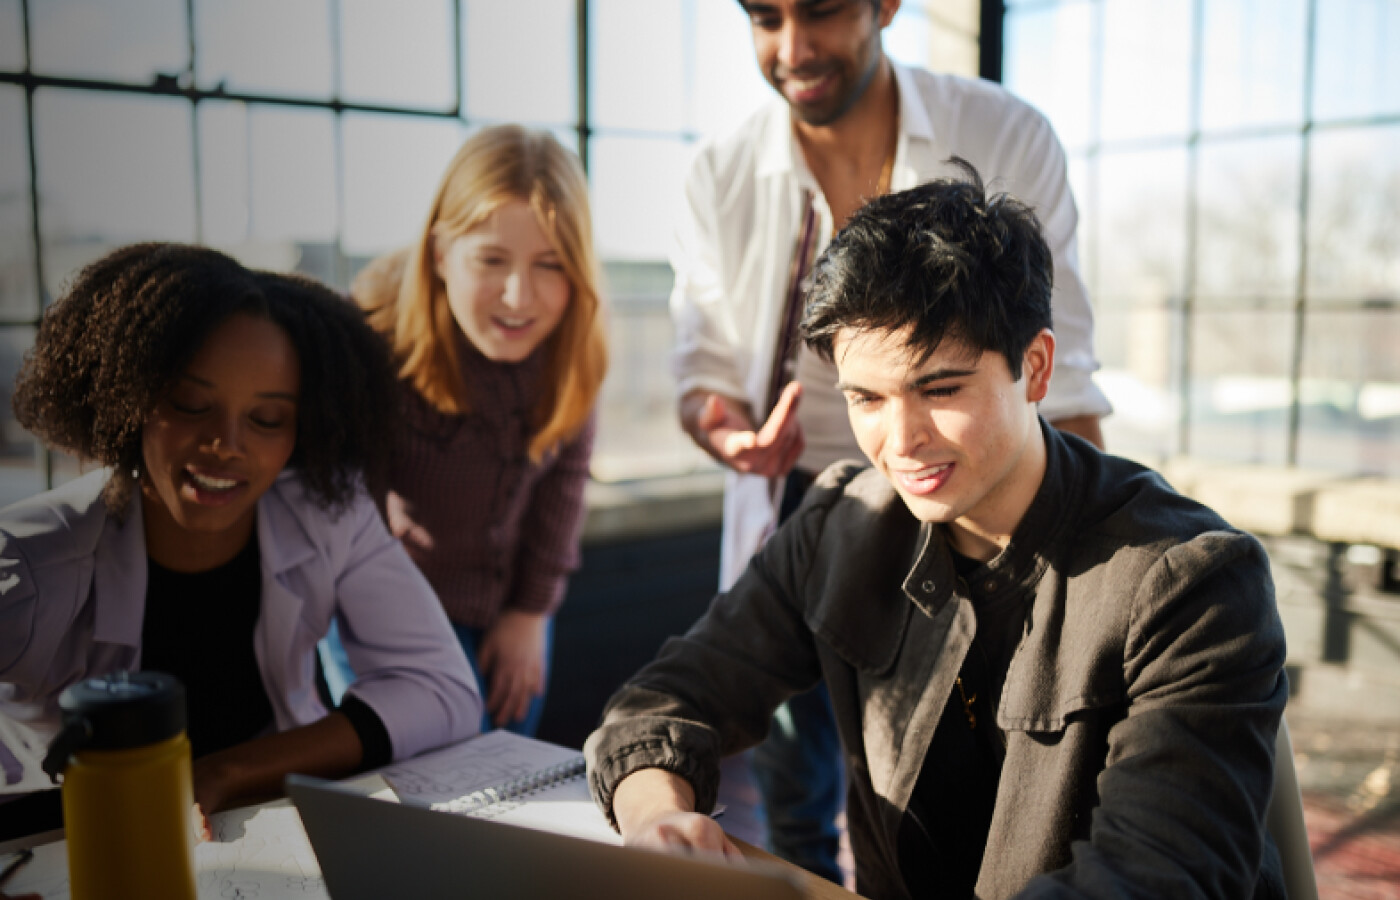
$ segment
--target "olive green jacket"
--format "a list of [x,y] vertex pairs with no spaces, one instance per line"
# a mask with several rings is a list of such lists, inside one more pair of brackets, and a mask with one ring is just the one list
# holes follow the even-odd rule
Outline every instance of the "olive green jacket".
[[[1287,694],[1284,639],[1263,547],[1204,507],[1176,494],[1154,473],[1041,424],[1047,446],[1047,476],[1007,549],[975,574],[979,601],[1021,591],[1029,605],[1023,633],[1009,665],[996,716],[1007,750],[976,893],[978,897],[1281,897],[1277,854],[1263,827],[1271,790],[1275,736]],[[702,812],[714,805],[721,757],[757,744],[767,732],[770,715],[782,699],[827,680],[849,775],[848,822],[860,893],[871,898],[907,898],[897,856],[897,836],[933,734],[977,625],[972,593],[956,572],[941,528],[918,522],[881,474],[840,463],[823,474],[793,518],[769,541],[731,591],[716,598],[707,614],[615,695],[586,747],[593,796],[610,816],[614,786],[636,768],[663,767],[690,780]]]

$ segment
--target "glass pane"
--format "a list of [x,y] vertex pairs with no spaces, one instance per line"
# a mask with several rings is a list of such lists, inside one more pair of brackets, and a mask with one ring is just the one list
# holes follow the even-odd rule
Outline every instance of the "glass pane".
[[20,0],[0,0],[0,70],[9,71],[23,71],[26,62],[23,40],[23,20]]
[[1400,46],[1400,3],[1395,0],[1327,0],[1318,3],[1316,35],[1313,115],[1321,120],[1400,113]]
[[1291,125],[1301,123],[1303,112],[1303,66],[1306,56],[1307,0],[1216,0],[1204,5],[1202,129],[1216,129],[1261,125]]
[[338,220],[336,182],[334,117],[329,111],[309,111],[254,107],[250,112],[249,123],[251,209],[250,234],[261,239],[331,243],[335,240]]
[[28,135],[23,88],[14,86],[0,86],[0,319],[22,320],[35,318],[40,308],[36,281],[32,227]]
[[248,107],[245,103],[208,101],[198,105],[202,231],[202,238],[205,243],[226,248],[246,241],[249,237],[251,206],[249,171],[251,148],[248,126]]
[[681,0],[598,0],[590,5],[592,46],[590,56],[592,81],[591,108],[595,127],[677,132],[686,128],[690,121],[690,81],[694,71],[685,35],[690,33],[689,20]]
[[1005,20],[1004,81],[1009,90],[1031,103],[1048,117],[1066,148],[1086,146],[1091,140],[1092,69],[1094,56],[1092,7],[1086,2],[1073,2],[1008,13]]
[[1400,309],[1332,310],[1311,313],[1306,320],[1299,442],[1299,465],[1354,473],[1400,476],[1400,353]]
[[1100,236],[1099,291],[1094,298],[1097,307],[1148,306],[1161,307],[1180,300],[1185,288],[1187,174],[1188,156],[1185,146],[1152,151],[1105,153],[1099,159]]
[[935,22],[930,33],[930,57],[932,61],[931,68],[936,71],[960,75],[971,78],[978,77],[979,71],[980,49],[976,38],[969,36],[964,32],[943,27]]
[[900,7],[891,23],[884,31],[882,37],[884,50],[893,59],[905,65],[926,68],[934,68],[931,52],[932,28],[928,14],[913,4],[905,4]]
[[695,6],[693,105],[691,127],[700,134],[723,134],[734,129],[764,103],[774,98],[775,94],[763,78],[755,59],[749,21],[741,6],[731,0],[699,0]]
[[1067,159],[1067,175],[1079,215],[1077,234],[1077,253],[1081,275],[1089,292],[1091,301],[1097,298],[1099,291],[1098,260],[1098,207],[1096,187],[1096,165],[1083,154],[1070,154]]
[[660,138],[599,137],[591,142],[591,176],[597,244],[600,257],[606,260],[666,260],[670,249],[676,212],[692,151],[683,141]]
[[76,270],[117,245],[143,240],[194,241],[195,213],[191,104],[183,100],[40,88],[35,94],[35,121],[42,238],[44,242],[46,289],[56,297],[58,289]]
[[36,440],[15,421],[11,406],[15,379],[24,353],[34,342],[34,329],[29,327],[2,327],[0,331],[0,392],[4,398],[3,409],[0,413],[0,508],[38,493],[44,488],[42,473],[38,464]]
[[196,0],[198,83],[203,87],[212,89],[222,84],[230,91],[305,97],[330,97],[333,91],[330,26],[328,0]]
[[1301,139],[1292,135],[1225,142],[1203,143],[1199,149],[1197,279],[1197,291],[1199,295],[1247,298],[1293,298],[1297,291]]
[[159,73],[174,75],[186,71],[189,61],[188,35],[184,0],[126,0],[119,4],[104,0],[44,0],[29,3],[33,68],[36,73],[74,77],[99,78],[147,84]]
[[1096,347],[1103,367],[1094,377],[1095,383],[1104,391],[1114,408],[1113,414],[1103,421],[1106,443],[1114,453],[1151,458],[1166,458],[1175,453],[1179,418],[1179,395],[1177,391],[1183,318],[1179,309],[1141,307],[1121,308],[1095,310]]
[[351,102],[450,110],[456,101],[453,43],[453,15],[450,0],[397,0],[391,4],[377,0],[340,0],[341,70],[341,98]]
[[448,120],[421,120],[398,116],[347,115],[343,121],[345,222],[342,249],[349,256],[371,257],[416,241],[424,226],[435,191],[448,163],[463,141],[463,130],[459,122]]
[[1103,140],[1127,139],[1186,134],[1190,124],[1192,0],[1104,0],[1104,19],[1101,130]]
[[500,121],[519,121],[539,123],[573,123],[577,121],[577,21],[575,0],[463,0],[464,91],[467,117]]
[[1400,126],[1313,131],[1310,166],[1308,291],[1310,298],[1351,301],[1381,299],[1400,300]]
[[1287,455],[1287,429],[1291,397],[1289,378],[1293,341],[1293,313],[1281,310],[1197,309],[1192,321],[1191,424],[1189,453],[1193,456],[1224,461],[1281,464]]
[[599,404],[600,423],[592,463],[593,476],[606,482],[714,467],[674,421],[675,385],[670,373],[669,356],[675,337],[666,301],[673,278],[669,265],[663,262],[644,263],[610,263],[605,273],[610,302],[609,336],[611,376],[605,382]]
[[276,270],[296,270],[330,281],[335,281],[334,245],[339,217],[336,191],[335,122],[331,112],[210,103],[201,105],[200,124],[205,242],[232,253],[249,265]]

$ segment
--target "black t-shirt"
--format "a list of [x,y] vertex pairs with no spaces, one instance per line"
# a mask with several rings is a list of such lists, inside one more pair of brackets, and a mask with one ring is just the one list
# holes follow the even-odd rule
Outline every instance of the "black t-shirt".
[[[1027,596],[1015,593],[984,603],[973,593],[977,630],[944,709],[929,748],[898,837],[898,851],[902,875],[913,897],[972,898],[990,827],[1005,750],[1005,736],[996,725],[995,714],[1007,667],[1024,622]],[[981,562],[954,553],[954,560],[960,579],[973,583]]]
[[232,560],[214,569],[195,573],[176,572],[148,559],[148,583],[142,633],[142,669],[166,672],[180,679],[187,691],[187,729],[194,759],[257,737],[273,725],[273,711],[265,690],[254,651],[254,633],[261,606],[261,572],[258,542],[255,535]]

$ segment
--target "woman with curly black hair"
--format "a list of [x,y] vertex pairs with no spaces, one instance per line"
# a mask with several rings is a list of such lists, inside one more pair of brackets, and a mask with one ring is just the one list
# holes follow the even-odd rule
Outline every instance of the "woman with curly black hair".
[[[475,680],[432,589],[387,530],[362,485],[383,463],[390,435],[394,376],[384,347],[357,310],[320,285],[298,277],[250,271],[216,251],[179,245],[145,244],[120,249],[88,267],[45,315],[17,381],[13,404],[18,421],[50,445],[107,467],[0,512],[0,563],[10,587],[0,591],[0,752],[8,794],[49,786],[36,764],[58,724],[57,696],[65,687],[86,677],[139,668],[170,672],[186,683],[197,805],[205,815],[245,798],[278,793],[287,771],[336,777],[464,738],[476,732],[482,709]],[[315,646],[335,620],[359,677],[333,712],[318,697]],[[0,804],[0,820],[14,817],[18,804]]]

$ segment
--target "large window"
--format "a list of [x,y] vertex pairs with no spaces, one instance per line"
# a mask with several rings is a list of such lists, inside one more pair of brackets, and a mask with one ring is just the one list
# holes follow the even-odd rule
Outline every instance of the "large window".
[[1112,449],[1158,457],[1181,453],[1221,460],[1293,464],[1359,473],[1400,474],[1400,0],[1013,0],[1006,5],[1005,83],[1047,113],[1070,153],[1070,174],[1081,209],[1080,252],[1095,304],[1101,382],[1117,408],[1104,427]]
[[[597,238],[607,277],[613,364],[604,392],[595,475],[612,480],[681,471],[709,464],[676,426],[669,364],[668,251],[672,212],[693,144],[704,135],[731,128],[771,96],[753,60],[747,18],[732,0],[0,0],[0,387],[6,397],[41,310],[81,266],[120,244],[141,240],[196,241],[220,248],[255,266],[306,272],[344,290],[366,261],[413,240],[444,165],[473,128],[512,120],[550,129],[584,159],[592,185]],[[885,37],[892,56],[908,62],[971,74],[977,69],[977,0],[908,0]],[[0,505],[76,473],[77,462],[45,453],[12,421],[7,402],[0,416]]]

